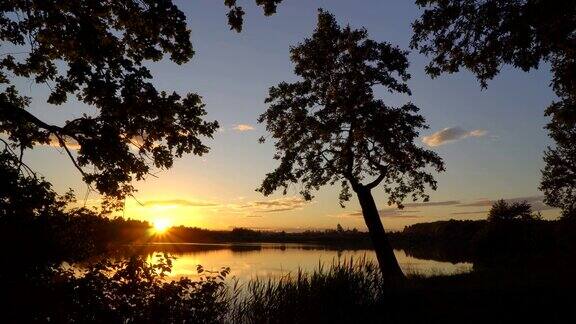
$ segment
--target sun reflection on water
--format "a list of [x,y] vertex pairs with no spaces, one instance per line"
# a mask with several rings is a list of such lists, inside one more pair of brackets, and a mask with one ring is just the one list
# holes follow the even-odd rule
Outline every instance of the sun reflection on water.
[[[300,244],[242,244],[238,245],[228,244],[177,244],[176,252],[171,251],[171,255],[175,257],[172,271],[168,276],[171,280],[183,277],[197,278],[196,265],[202,265],[206,270],[217,271],[224,267],[231,267],[230,277],[242,281],[258,278],[276,278],[290,274],[294,274],[301,270],[310,272],[318,269],[321,263],[326,270],[333,263],[349,261],[350,259],[359,260],[364,258],[368,261],[376,262],[374,252],[370,250],[332,250]],[[445,275],[472,271],[472,263],[454,263],[420,259],[409,256],[402,250],[394,250],[401,267],[405,273],[415,273],[421,275]],[[150,247],[158,252],[167,248],[166,244]],[[157,261],[156,253],[152,253],[147,257],[150,262]]]

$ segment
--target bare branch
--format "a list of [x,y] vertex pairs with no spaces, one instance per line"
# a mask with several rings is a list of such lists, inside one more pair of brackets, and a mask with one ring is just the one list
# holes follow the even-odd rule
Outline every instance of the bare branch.
[[77,168],[84,178],[87,176],[83,169],[79,166],[76,160],[67,146],[61,135],[56,133],[53,133],[58,139],[60,146],[64,148],[67,153],[67,154],[72,161],[73,165]]

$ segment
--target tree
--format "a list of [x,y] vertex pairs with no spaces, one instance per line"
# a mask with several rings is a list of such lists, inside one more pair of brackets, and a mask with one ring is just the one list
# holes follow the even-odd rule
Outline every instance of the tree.
[[550,205],[562,209],[562,217],[576,220],[576,145],[576,113],[572,113],[572,123],[557,120],[558,114],[552,114],[552,120],[547,127],[550,132],[551,137],[556,141],[556,148],[550,148],[546,151],[544,156],[545,166],[542,172],[543,177],[541,182],[540,189],[544,191],[546,199],[545,202]]
[[[171,1],[138,0],[108,1],[50,1],[11,0],[3,2],[0,8],[0,46],[5,52],[0,60],[0,83],[4,86],[0,95],[0,132],[7,136],[12,147],[20,152],[20,161],[23,151],[39,144],[59,146],[65,150],[87,183],[109,197],[122,198],[134,191],[130,183],[134,179],[143,179],[151,167],[170,168],[174,158],[190,152],[201,156],[210,149],[200,141],[202,137],[211,137],[218,126],[217,122],[204,121],[205,110],[200,96],[192,93],[183,96],[157,90],[150,81],[152,77],[149,70],[144,64],[148,61],[159,61],[166,53],[174,63],[181,64],[186,62],[194,55],[184,15]],[[15,82],[15,78],[27,78],[38,84],[45,84],[51,89],[46,104],[61,105],[74,96],[79,105],[85,104],[93,108],[93,112],[57,125],[42,121],[27,110],[32,99],[19,94]]]
[[559,99],[546,109],[546,115],[552,117],[547,129],[557,145],[547,149],[544,159],[546,163],[540,188],[545,194],[545,202],[552,206],[561,208],[565,216],[576,214],[576,151],[573,145],[576,141],[576,61],[576,1],[510,0],[506,1],[496,0],[417,0],[416,4],[425,9],[421,17],[413,23],[414,34],[410,46],[431,57],[431,61],[426,69],[427,73],[434,77],[444,73],[458,72],[460,68],[465,68],[474,73],[481,83],[482,87],[486,87],[488,81],[498,74],[502,66],[507,64],[526,71],[537,68],[542,61],[550,62],[553,75],[552,86]]
[[[194,54],[185,20],[185,16],[171,0],[67,1],[7,0],[0,5],[0,49],[4,50],[0,57],[0,134],[7,137],[20,162],[25,150],[43,144],[62,147],[80,172],[84,181],[108,197],[118,200],[132,193],[134,189],[130,184],[133,179],[143,179],[153,168],[171,168],[174,158],[187,153],[202,155],[210,149],[201,142],[202,137],[211,138],[218,126],[217,122],[204,121],[205,110],[199,94],[190,93],[184,96],[157,90],[150,81],[152,76],[145,62],[161,60],[166,53],[174,63],[183,64],[190,60]],[[46,84],[51,90],[46,104],[61,105],[72,96],[80,103],[96,108],[96,113],[69,120],[60,125],[49,124],[27,111],[32,99],[19,94],[14,78],[27,78],[38,84]],[[224,0],[224,4],[229,7],[228,20],[230,28],[240,32],[242,28],[244,11],[234,0]],[[263,8],[265,15],[273,15],[280,0],[255,0],[256,5]]]
[[439,171],[444,171],[442,160],[434,153],[417,146],[414,142],[420,128],[426,128],[424,118],[417,114],[418,108],[410,102],[398,108],[389,106],[383,100],[375,98],[374,87],[382,87],[392,93],[411,94],[406,82],[409,78],[407,53],[385,42],[380,43],[369,39],[366,29],[341,28],[330,13],[320,10],[316,29],[312,37],[290,49],[291,59],[295,66],[295,74],[301,77],[300,81],[289,83],[283,82],[270,89],[266,102],[270,107],[259,118],[276,141],[275,159],[280,160],[279,166],[272,172],[267,174],[259,190],[266,196],[283,187],[284,195],[291,184],[302,183],[301,195],[308,200],[313,199],[312,192],[327,184],[341,183],[340,205],[351,198],[350,187],[356,193],[374,246],[379,264],[384,276],[390,279],[402,277],[402,273],[387,239],[371,190],[381,185],[388,196],[388,203],[401,205],[403,200],[410,195],[414,200],[421,198],[429,200],[424,188],[428,185],[435,190],[436,183],[432,176],[425,168],[429,166]]
[[0,153],[0,183],[3,183],[0,187],[0,222],[16,217],[28,219],[41,215],[53,215],[61,212],[67,199],[61,199],[52,189],[51,184],[43,179],[33,176],[33,173],[21,165],[19,161],[7,146]]
[[[231,29],[241,33],[243,24],[243,17],[245,13],[242,7],[237,5],[237,0],[224,0],[224,4],[230,9],[227,15],[228,19],[228,23]],[[275,14],[277,7],[283,0],[255,0],[255,3],[263,8],[265,16],[269,16]]]
[[493,204],[489,212],[488,221],[499,221],[522,220],[526,221],[529,220],[535,220],[539,218],[532,212],[532,208],[530,204],[526,201],[508,203],[504,199],[500,199]]

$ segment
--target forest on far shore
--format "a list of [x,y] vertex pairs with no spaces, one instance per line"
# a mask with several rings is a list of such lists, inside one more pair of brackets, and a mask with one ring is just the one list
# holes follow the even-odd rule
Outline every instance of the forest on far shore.
[[[157,232],[149,222],[118,217],[112,218],[85,211],[73,213],[64,213],[50,217],[20,218],[4,218],[0,227],[0,242],[6,246],[19,246],[13,258],[31,260],[41,259],[50,263],[82,261],[94,256],[122,251],[132,251],[136,246],[142,251],[153,252],[155,243],[299,243],[319,245],[327,249],[372,249],[369,233],[355,228],[347,230],[338,224],[334,229],[293,232],[255,230],[247,228],[234,228],[230,230],[213,230],[182,226],[172,227],[163,232]],[[391,245],[397,249],[402,249],[408,254],[418,258],[452,262],[474,262],[476,266],[502,266],[567,262],[573,258],[576,250],[576,240],[573,235],[576,223],[569,219],[545,220],[530,212],[511,217],[513,205],[508,210],[498,211],[497,202],[486,220],[450,220],[416,224],[407,226],[401,231],[389,233]],[[260,245],[254,244],[249,246],[231,247],[238,249],[262,249]],[[182,247],[163,245],[171,252],[181,252]]]

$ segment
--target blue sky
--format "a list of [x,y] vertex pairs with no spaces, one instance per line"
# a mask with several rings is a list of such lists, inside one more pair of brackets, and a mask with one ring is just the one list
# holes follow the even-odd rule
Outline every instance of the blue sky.
[[[268,88],[284,80],[294,80],[288,49],[313,32],[318,7],[332,12],[340,23],[368,29],[371,39],[393,43],[407,50],[411,35],[411,23],[420,13],[413,1],[284,0],[275,16],[267,17],[250,1],[238,1],[246,10],[244,30],[239,34],[228,29],[223,0],[176,1],[188,18],[196,55],[189,63],[179,66],[167,60],[150,65],[157,88],[181,93],[196,92],[203,96],[209,119],[218,120],[223,128],[209,144],[213,151],[202,158],[189,156],[177,161],[173,169],[161,172],[158,177],[137,184],[139,201],[149,202],[144,207],[128,200],[126,216],[151,220],[165,217],[173,223],[214,228],[228,228],[236,226],[279,229],[332,228],[339,222],[345,227],[363,228],[363,221],[356,213],[360,207],[352,200],[344,210],[338,206],[338,188],[324,188],[312,203],[304,203],[291,191],[286,198],[279,195],[266,198],[254,191],[265,174],[274,168],[272,143],[258,144],[256,139],[265,133],[263,126],[256,123],[257,118],[266,108],[264,101]],[[379,92],[389,104],[402,104],[410,100],[418,106],[430,126],[419,140],[447,128],[443,135],[451,135],[456,140],[431,148],[444,158],[448,171],[437,176],[439,189],[431,194],[431,200],[438,204],[413,206],[401,213],[387,209],[385,195],[380,191],[375,192],[385,226],[397,230],[410,223],[445,219],[484,218],[490,200],[501,198],[513,199],[525,197],[540,207],[541,193],[537,190],[542,164],[542,153],[551,142],[543,128],[547,122],[543,114],[544,108],[555,98],[549,86],[551,76],[548,66],[543,65],[539,70],[526,73],[508,67],[483,90],[473,76],[467,71],[432,79],[424,73],[427,58],[414,52],[409,55],[412,97],[392,96]],[[86,190],[66,156],[54,148],[43,147],[27,154],[27,160],[51,181],[60,192],[71,186],[82,198]],[[91,109],[72,102],[60,108],[47,106],[45,102],[46,88],[22,83],[22,91],[33,97],[32,113],[57,123]],[[238,125],[249,125],[255,129],[240,131],[233,129]],[[545,217],[554,217],[559,213],[554,210],[543,210]],[[97,201],[97,195],[91,194],[88,201]]]

